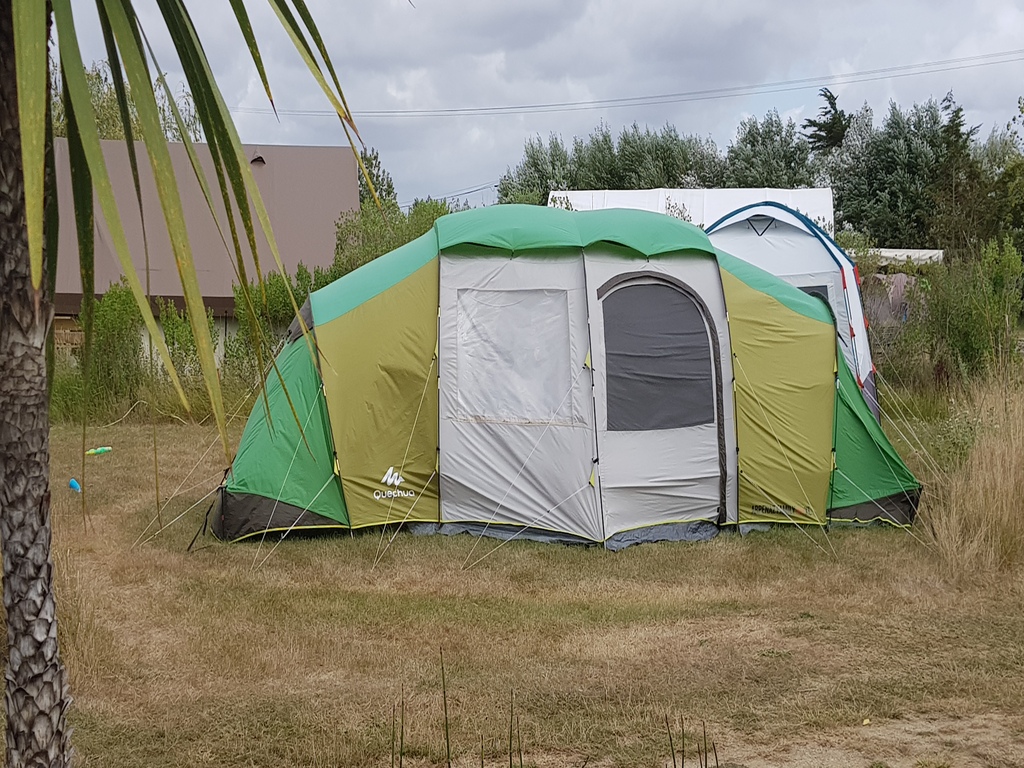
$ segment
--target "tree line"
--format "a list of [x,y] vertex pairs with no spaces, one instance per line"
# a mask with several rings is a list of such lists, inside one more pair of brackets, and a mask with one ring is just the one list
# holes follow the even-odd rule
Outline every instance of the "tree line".
[[656,130],[634,124],[615,135],[603,121],[586,138],[574,137],[569,144],[557,135],[527,138],[521,160],[508,168],[498,183],[498,202],[544,204],[553,190],[748,187],[804,188],[830,186],[834,193],[836,230],[860,232],[877,248],[942,248],[952,258],[979,256],[986,242],[1009,236],[1019,249],[1024,243],[1024,157],[1014,121],[981,137],[980,126],[968,126],[962,107],[950,92],[940,102],[932,99],[905,109],[893,101],[879,121],[867,103],[854,112],[842,110],[834,93],[822,88],[823,105],[817,115],[799,125],[772,109],[760,120],[755,115],[739,122],[734,138],[723,151],[711,138],[682,133],[670,123]]

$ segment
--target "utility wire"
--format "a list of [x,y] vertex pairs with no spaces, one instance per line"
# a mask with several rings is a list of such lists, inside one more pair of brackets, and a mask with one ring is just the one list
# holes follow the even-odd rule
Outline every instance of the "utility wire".
[[[395,118],[424,118],[528,114],[593,110],[657,105],[721,99],[801,90],[831,85],[841,85],[923,75],[1024,61],[1024,49],[1014,50],[912,64],[900,65],[843,74],[835,74],[755,84],[654,95],[605,99],[480,107],[467,107],[428,109],[407,109],[354,111],[353,116],[358,119]],[[277,109],[277,115],[294,116],[336,117],[337,113],[332,110],[292,109]],[[274,114],[270,108],[235,107],[234,112],[252,114]]]
[[[455,200],[494,188],[498,185],[498,180],[496,180],[468,188],[453,192],[440,196],[430,196],[430,199],[441,201],[448,201]],[[403,209],[411,208],[415,201],[399,202],[399,207]]]

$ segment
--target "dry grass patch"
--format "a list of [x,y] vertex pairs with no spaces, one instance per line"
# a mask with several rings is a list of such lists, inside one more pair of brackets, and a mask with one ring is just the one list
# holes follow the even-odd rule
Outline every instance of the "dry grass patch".
[[[685,718],[688,729],[705,719],[723,760],[755,766],[755,753],[771,755],[798,739],[872,757],[860,723],[903,723],[913,719],[996,718],[1023,748],[1021,737],[1024,589],[1019,575],[984,584],[952,584],[939,576],[931,549],[903,531],[883,529],[833,531],[834,558],[819,532],[784,530],[743,538],[730,534],[704,544],[644,545],[620,553],[520,542],[501,547],[472,569],[462,570],[475,539],[400,535],[375,569],[380,534],[287,540],[256,570],[258,543],[225,546],[203,537],[196,552],[185,551],[200,524],[205,502],[145,545],[132,546],[154,516],[150,427],[126,426],[95,434],[90,442],[114,446],[113,453],[91,459],[85,477],[91,514],[85,530],[77,497],[61,488],[78,469],[80,437],[74,428],[55,428],[53,473],[62,639],[76,697],[73,721],[82,766],[390,766],[392,708],[405,696],[407,765],[443,765],[444,746],[439,649],[444,647],[452,741],[459,765],[479,765],[480,737],[489,766],[507,762],[509,692],[514,689],[526,761],[537,765],[662,766],[669,755],[663,717]],[[193,479],[207,482],[169,502],[165,522],[184,512],[218,481],[225,461],[217,445],[199,462],[215,435],[207,428],[160,426],[161,492],[169,495],[198,461]],[[942,736],[917,735],[918,759],[940,755]],[[486,539],[477,545],[475,557],[498,545]],[[258,559],[278,541],[267,537]]]
[[922,514],[948,578],[958,580],[1011,573],[1024,564],[1024,516],[1021,512],[1021,501],[1024,497],[1024,388],[1019,381],[1003,378],[976,386],[968,395],[973,444],[963,464],[951,471],[938,474],[926,499]]

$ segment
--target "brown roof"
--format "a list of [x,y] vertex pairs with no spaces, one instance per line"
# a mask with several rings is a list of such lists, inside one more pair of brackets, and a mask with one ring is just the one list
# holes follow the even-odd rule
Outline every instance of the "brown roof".
[[[335,224],[341,212],[358,208],[357,166],[349,147],[244,146],[263,198],[285,268],[292,274],[300,261],[311,269],[331,264],[335,248]],[[223,244],[182,143],[170,145],[201,290],[207,304],[218,315],[233,314],[234,255]],[[67,145],[66,139],[54,139],[61,221],[55,306],[57,314],[78,314],[82,297]],[[183,294],[145,147],[137,142],[150,268],[151,295],[179,301]],[[142,227],[127,150],[123,141],[103,141],[103,150],[132,258],[144,287],[146,254],[143,246]],[[121,271],[109,230],[96,201],[95,234],[95,284],[99,295],[120,278]],[[205,170],[229,247],[230,235],[207,145],[197,145],[197,153]],[[257,222],[257,244],[262,271],[276,271],[275,263]],[[242,234],[249,279],[255,274]]]

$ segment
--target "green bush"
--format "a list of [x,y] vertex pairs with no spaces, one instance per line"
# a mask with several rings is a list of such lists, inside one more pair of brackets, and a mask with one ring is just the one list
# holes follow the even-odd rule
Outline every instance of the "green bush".
[[949,258],[942,264],[916,266],[911,264],[890,266],[889,271],[905,271],[912,277],[906,295],[908,313],[904,323],[878,322],[871,315],[873,291],[884,291],[883,285],[872,278],[881,269],[876,251],[865,236],[843,232],[836,239],[857,263],[862,277],[862,293],[868,316],[873,359],[882,376],[903,388],[924,389],[936,385],[961,384],[988,374],[995,368],[1004,366],[1017,356],[1018,325],[1024,304],[1024,261],[1009,237],[987,243],[976,258]]
[[939,382],[960,381],[978,377],[998,365],[1003,365],[1016,355],[1017,329],[1022,309],[1022,290],[1024,286],[1024,261],[1009,238],[988,243],[977,260],[958,260],[933,267],[919,280],[916,295],[919,311],[914,313],[921,324],[934,374]]
[[57,350],[54,360],[54,368],[50,396],[50,418],[53,423],[81,422],[84,396],[84,383],[78,357],[67,350]]
[[110,286],[96,306],[88,378],[87,396],[91,407],[100,408],[110,404],[137,400],[146,375],[143,357],[143,321],[133,295],[125,280]]
[[[159,321],[172,363],[184,387],[191,389],[203,386],[201,363],[197,344],[191,324],[185,311],[178,311],[175,305],[171,302],[158,299]],[[211,310],[207,310],[207,321],[213,347],[216,349],[219,337]]]
[[[150,360],[142,318],[130,289],[122,282],[111,286],[96,304],[93,337],[89,355],[88,387],[85,382],[85,350],[58,350],[55,360],[50,409],[53,422],[80,422],[84,413],[94,424],[118,419],[131,409],[136,418],[186,418],[186,413],[155,349]],[[201,419],[210,412],[195,338],[186,313],[178,311],[173,303],[157,300],[158,316],[173,364],[192,407],[192,418]],[[212,343],[217,346],[219,336],[211,313],[207,315]],[[240,397],[236,387],[224,386],[225,401],[234,401]]]
[[254,386],[262,377],[257,355],[258,343],[264,363],[271,357],[294,317],[294,309],[288,295],[289,285],[297,304],[301,307],[313,286],[314,278],[303,264],[298,264],[295,277],[282,277],[278,272],[270,273],[265,276],[262,289],[255,283],[249,285],[249,296],[255,312],[255,324],[246,303],[245,296],[240,286],[234,285],[235,316],[238,324],[237,332],[225,339],[223,368],[226,379],[243,387]]
[[[876,316],[876,309],[888,307],[889,298],[887,285],[879,279],[882,268],[880,254],[869,237],[861,233],[845,230],[836,234],[836,241],[857,265],[861,280],[861,296],[868,322],[872,358],[882,378],[900,387],[917,390],[929,388],[933,379],[928,356],[928,345],[924,327],[916,313],[920,310],[915,298],[917,290],[913,282],[909,283],[905,297],[912,307],[905,322],[894,322],[885,309],[882,316]],[[918,269],[911,264],[886,268],[892,271],[908,271],[912,281],[919,279]]]

